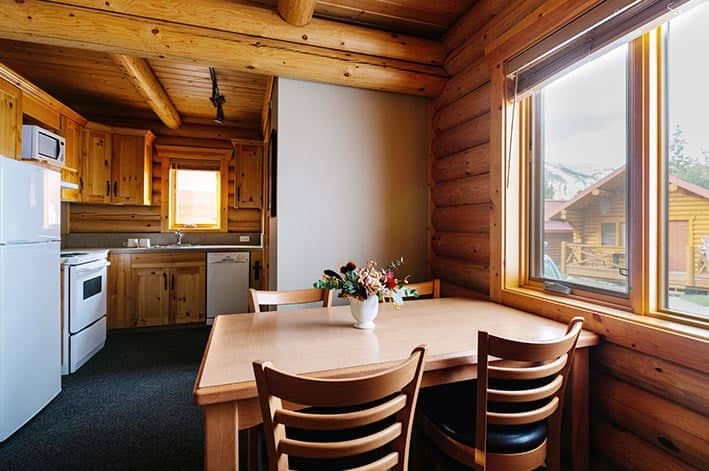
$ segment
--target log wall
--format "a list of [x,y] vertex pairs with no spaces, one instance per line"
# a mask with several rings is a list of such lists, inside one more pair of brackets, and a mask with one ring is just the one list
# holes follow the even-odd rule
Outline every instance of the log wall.
[[[491,68],[504,58],[505,51],[534,37],[540,38],[566,23],[595,4],[598,0],[565,1],[559,0],[523,0],[515,2],[500,0],[480,0],[447,34],[443,41],[448,51],[445,66],[451,77],[434,103],[432,156],[431,161],[431,225],[432,273],[442,280],[442,294],[455,296],[475,294],[489,295],[490,255],[495,249],[490,239],[490,227],[496,213],[488,192],[492,187],[490,168],[490,132],[500,128],[500,123],[491,123]],[[591,403],[591,470],[684,470],[709,469],[709,402],[707,388],[709,381],[709,362],[696,359],[678,334],[671,344],[648,346],[651,327],[609,332],[591,322],[590,328],[624,346],[607,341],[592,354]],[[641,346],[652,355],[638,351]],[[639,339],[645,331],[648,339]]]

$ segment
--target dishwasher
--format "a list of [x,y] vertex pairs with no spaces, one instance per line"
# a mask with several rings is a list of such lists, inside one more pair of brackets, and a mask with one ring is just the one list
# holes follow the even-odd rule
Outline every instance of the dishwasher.
[[207,325],[211,325],[218,314],[244,313],[248,312],[248,305],[250,269],[250,261],[249,252],[212,252],[207,254]]

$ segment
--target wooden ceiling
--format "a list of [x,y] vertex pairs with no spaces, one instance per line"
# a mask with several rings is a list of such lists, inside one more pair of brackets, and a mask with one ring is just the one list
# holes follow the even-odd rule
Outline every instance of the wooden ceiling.
[[[316,17],[375,27],[383,30],[410,34],[418,36],[438,37],[452,26],[454,22],[466,12],[477,0],[321,0],[316,3],[315,13]],[[277,0],[254,0],[259,3],[275,7]]]
[[[146,101],[108,53],[6,40],[0,40],[0,61],[91,120],[110,123],[113,118],[122,122],[133,120],[155,120],[155,115]],[[188,124],[211,124],[216,112],[209,99],[211,95],[211,83],[208,66],[177,63],[165,60],[156,59],[147,61],[184,120]],[[225,125],[257,130],[260,126],[261,114],[268,80],[267,76],[217,68],[219,89],[226,99],[224,106]]]

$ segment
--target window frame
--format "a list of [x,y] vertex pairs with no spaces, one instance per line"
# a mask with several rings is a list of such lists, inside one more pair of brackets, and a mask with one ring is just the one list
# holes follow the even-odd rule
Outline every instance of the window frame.
[[[184,161],[181,161],[185,168],[171,168],[168,175],[169,181],[169,205],[168,224],[170,230],[176,230],[187,231],[191,230],[200,231],[208,231],[221,230],[223,225],[221,210],[222,188],[222,179],[221,177],[222,171],[217,161],[217,168],[203,168],[196,165],[192,168],[189,163],[185,164]],[[177,222],[177,182],[176,173],[182,170],[199,170],[217,172],[217,183],[218,185],[216,194],[218,199],[217,204],[217,224],[181,224]]]

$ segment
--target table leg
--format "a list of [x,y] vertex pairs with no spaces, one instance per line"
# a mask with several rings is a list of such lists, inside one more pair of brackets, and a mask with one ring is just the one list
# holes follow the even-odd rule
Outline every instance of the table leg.
[[589,448],[589,348],[579,348],[575,353],[571,372],[567,386],[567,395],[565,399],[564,416],[564,437],[565,460],[570,469],[574,471],[588,471],[590,455]]
[[204,406],[205,430],[204,467],[205,471],[238,470],[238,403],[234,401]]

